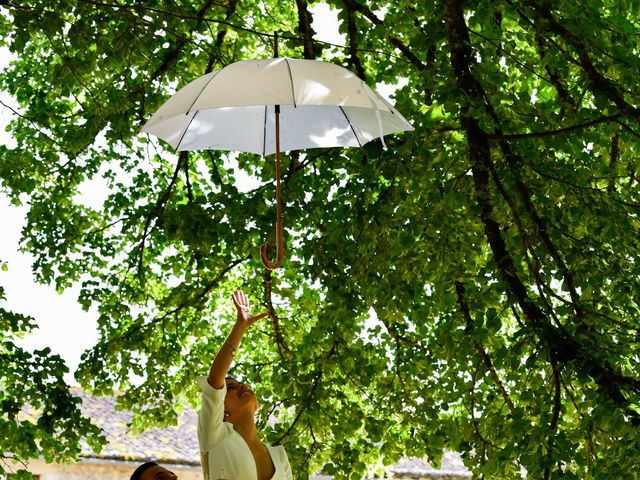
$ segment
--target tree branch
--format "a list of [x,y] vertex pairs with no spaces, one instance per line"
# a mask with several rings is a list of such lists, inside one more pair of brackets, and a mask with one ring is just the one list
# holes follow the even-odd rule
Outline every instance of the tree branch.
[[332,344],[330,350],[318,364],[318,366],[315,372],[315,377],[312,385],[307,397],[307,401],[305,403],[299,410],[291,425],[289,427],[274,443],[274,445],[279,445],[283,439],[289,435],[302,416],[303,412],[308,409],[311,404],[314,395],[318,387],[323,374],[324,361],[325,361],[335,354],[336,349],[335,344]]
[[281,358],[289,361],[292,357],[292,353],[287,346],[282,333],[278,316],[276,314],[272,300],[271,277],[271,271],[267,269],[265,272],[264,286],[265,292],[265,296],[264,305],[267,310],[271,325],[274,332],[277,347]]
[[[592,352],[583,350],[578,343],[563,330],[554,328],[537,305],[529,298],[526,287],[518,276],[517,269],[507,249],[498,223],[495,219],[489,186],[489,168],[491,157],[488,139],[476,120],[470,114],[468,105],[463,105],[461,112],[461,123],[467,134],[476,200],[480,208],[480,218],[500,276],[510,294],[516,301],[533,328],[557,357],[558,361],[574,361],[595,380],[601,391],[630,416],[632,425],[640,425],[640,414],[630,409],[630,400],[625,397],[622,390],[628,388],[640,394],[640,381],[620,374],[605,360],[593,358]],[[471,73],[472,57],[471,46],[462,9],[457,0],[447,0],[445,6],[445,21],[448,31],[452,67],[457,77],[459,87],[470,100],[486,101],[481,87]]]
[[168,317],[177,315],[184,309],[190,307],[195,307],[199,301],[203,299],[208,293],[220,283],[227,273],[237,266],[249,260],[252,256],[248,256],[233,261],[218,273],[209,283],[205,284],[200,292],[186,300],[182,302],[176,307],[156,317],[147,323],[135,323],[128,329],[108,339],[106,344],[102,346],[106,348],[108,344],[112,344],[115,342],[119,342],[130,337],[137,332],[142,332],[146,329],[152,328],[157,324],[164,321]]
[[546,71],[547,71],[551,83],[554,87],[562,105],[561,108],[561,117],[564,113],[564,104],[571,106],[575,106],[575,105],[567,89],[564,85],[561,77],[556,68],[543,60],[547,57],[546,51],[547,49],[547,40],[536,31],[535,34],[535,38],[539,56],[544,65]]
[[[503,139],[499,144],[508,165],[514,174],[516,182],[516,189],[522,203],[536,226],[536,231],[543,244],[561,270],[572,299],[574,309],[577,316],[581,317],[580,298],[575,287],[573,276],[560,253],[552,241],[544,223],[534,207],[527,187],[520,175],[520,166],[522,162],[511,149],[510,145]],[[460,21],[461,41],[466,42],[464,46],[465,54],[464,62],[461,66],[463,71],[468,69],[467,82],[471,89],[467,93],[472,95],[483,103],[486,111],[494,121],[494,130],[496,134],[503,135],[498,126],[501,122],[497,114],[479,81],[477,81],[471,72],[471,44],[466,24],[463,17]],[[489,136],[478,127],[478,133],[483,137],[482,141],[486,141]],[[490,154],[485,157],[487,168],[493,163]]]
[[640,120],[640,109],[629,104],[623,97],[614,84],[596,69],[582,40],[577,37],[566,29],[561,23],[556,20],[547,6],[539,2],[529,2],[529,6],[541,16],[546,22],[552,32],[564,39],[567,43],[573,47],[578,56],[579,63],[589,79],[593,88],[606,96],[613,101],[620,110]]
[[143,257],[146,239],[152,230],[151,224],[153,220],[159,218],[163,212],[170,197],[174,186],[176,184],[178,176],[182,166],[183,160],[182,154],[187,152],[181,152],[172,177],[169,184],[157,200],[155,205],[147,216],[138,248],[138,275],[142,277],[143,271]]
[[314,41],[313,37],[315,33],[312,27],[312,22],[313,18],[308,9],[307,0],[296,0],[298,15],[298,31],[302,34],[304,57],[306,59],[316,59]]
[[554,130],[517,134],[491,133],[486,133],[488,139],[495,140],[503,140],[507,141],[518,140],[524,140],[538,138],[543,138],[565,134],[591,127],[598,124],[617,120],[623,116],[623,114],[614,114],[616,115],[605,116],[579,124]]
[[[539,290],[539,295],[547,310],[556,323],[558,327],[562,326],[553,309],[545,297],[544,292],[543,283],[540,278],[541,263],[537,254],[530,241],[531,237],[525,229],[522,219],[514,202],[504,186],[500,178],[493,162],[489,162],[489,171],[498,191],[509,207],[519,233],[523,240],[523,255],[530,272],[534,277]],[[532,264],[529,258],[530,254],[536,264]]]
[[185,182],[187,189],[187,197],[190,202],[192,202],[194,198],[191,184],[190,180],[189,167],[189,160],[188,151],[181,151],[180,154],[180,159],[182,162],[185,178]]
[[356,13],[353,2],[349,1],[345,1],[344,3],[347,13],[347,32],[349,55],[348,68],[354,68],[356,73],[362,80],[366,81],[366,75],[363,64],[357,54],[357,40]]
[[620,151],[619,145],[620,137],[619,132],[616,132],[612,140],[611,145],[610,160],[609,169],[610,173],[610,177],[607,188],[607,193],[610,194],[614,193],[615,189],[615,177],[613,174],[617,165],[619,157]]
[[544,479],[549,480],[551,472],[551,468],[550,465],[553,454],[554,443],[553,438],[557,429],[561,408],[561,369],[552,351],[550,358],[550,362],[552,367],[553,375],[554,400],[552,418],[548,429],[549,435],[547,449],[547,465],[544,471]]
[[[397,37],[391,33],[387,33],[387,38],[392,45],[402,52],[407,59],[420,71],[426,70],[426,65]],[[353,0],[343,0],[344,5],[349,9],[359,12],[375,25],[382,25],[383,21],[374,14],[366,5]],[[391,28],[386,30],[389,32],[395,31]]]
[[507,50],[506,50],[499,44],[493,41],[493,40],[479,32],[469,29],[468,31],[473,34],[483,39],[496,47],[498,54],[503,54],[510,58],[517,64],[522,68],[528,71],[540,79],[551,84],[553,83],[552,80],[545,77],[536,72],[533,67],[526,64],[517,58],[517,57]]
[[[474,339],[474,346],[481,360],[489,371],[492,378],[511,413],[513,413],[515,409],[514,405],[492,362],[490,357],[480,342]],[[473,321],[465,294],[465,289],[462,283],[456,280],[455,287],[458,304],[466,322],[466,332],[471,335],[475,329]]]
[[[171,65],[176,62],[182,50],[187,43],[187,38],[182,37],[177,39],[174,48],[165,54],[163,61],[156,69],[151,76],[150,80],[153,81],[166,73]],[[207,13],[215,3],[213,0],[208,0],[199,10],[195,18],[196,21],[195,26],[189,29],[189,34],[191,34],[199,28],[203,22]]]
[[235,260],[217,274],[209,283],[205,285],[199,293],[182,302],[182,303],[175,308],[167,312],[150,323],[156,323],[159,321],[163,320],[172,315],[177,315],[184,309],[190,307],[195,307],[199,301],[203,299],[209,292],[219,284],[226,274],[240,264],[250,259],[251,256]]
[[[210,73],[213,69],[214,65],[221,60],[221,56],[220,52],[226,36],[227,32],[227,28],[223,28],[217,32],[215,44],[217,55],[210,55],[209,60],[205,69],[205,74]],[[225,16],[225,23],[222,23],[222,25],[228,25],[231,18],[235,13],[239,0],[229,0],[227,7],[227,12]]]
[[[43,130],[40,125],[39,122],[24,115],[19,112],[13,108],[9,105],[0,100],[0,105],[9,110],[16,116],[25,120],[29,122],[33,127],[36,130],[46,138],[53,144],[58,146],[62,152],[71,156],[71,155],[66,152],[63,145],[56,140]],[[43,125],[42,127],[47,128]]]

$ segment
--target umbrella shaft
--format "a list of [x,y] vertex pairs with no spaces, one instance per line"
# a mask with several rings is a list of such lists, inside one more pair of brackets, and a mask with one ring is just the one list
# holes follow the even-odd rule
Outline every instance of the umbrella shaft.
[[276,238],[276,258],[275,263],[271,264],[269,257],[269,248],[268,244],[263,244],[261,248],[261,259],[266,269],[273,270],[278,269],[281,265],[283,258],[283,231],[282,222],[281,199],[281,183],[280,152],[280,105],[275,105],[275,118],[276,150]]
[[275,119],[276,141],[276,185],[277,207],[277,216],[276,225],[279,226],[277,234],[279,241],[278,252],[280,252],[282,245],[282,232],[281,193],[281,178],[280,155],[280,105],[275,105]]

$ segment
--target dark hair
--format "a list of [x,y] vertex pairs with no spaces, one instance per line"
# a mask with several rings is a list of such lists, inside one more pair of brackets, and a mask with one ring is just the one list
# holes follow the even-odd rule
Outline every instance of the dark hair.
[[153,461],[149,461],[142,464],[138,466],[131,476],[129,480],[140,480],[142,474],[148,469],[154,466],[158,466],[159,464]]

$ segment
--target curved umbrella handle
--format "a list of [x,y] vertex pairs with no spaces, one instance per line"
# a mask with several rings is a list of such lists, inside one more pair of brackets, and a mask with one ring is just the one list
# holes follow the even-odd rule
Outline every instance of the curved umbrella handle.
[[260,253],[262,262],[266,269],[273,271],[277,269],[282,265],[284,249],[283,240],[282,215],[281,209],[280,160],[279,122],[280,106],[276,104],[275,109],[275,122],[276,144],[276,211],[276,259],[274,264],[270,263],[269,252],[270,248],[268,243],[263,243],[260,248]]
[[273,271],[277,269],[281,266],[283,258],[283,252],[282,239],[276,243],[276,258],[275,263],[272,264],[269,259],[270,245],[267,243],[263,243],[260,248],[260,254],[262,262],[266,269]]

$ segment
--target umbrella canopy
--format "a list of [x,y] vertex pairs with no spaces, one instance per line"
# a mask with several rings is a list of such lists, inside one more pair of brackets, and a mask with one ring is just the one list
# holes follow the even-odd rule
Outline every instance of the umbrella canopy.
[[182,88],[151,117],[141,130],[164,140],[177,150],[213,149],[239,151],[266,155],[276,153],[275,106],[281,105],[280,132],[280,147],[282,151],[319,147],[358,147],[381,136],[413,128],[399,112],[358,77],[345,68],[326,62],[279,57],[274,59],[240,61],[196,79]]
[[276,219],[277,257],[273,264],[269,258],[269,244],[261,245],[261,260],[268,270],[279,268],[283,258],[283,244],[280,183],[280,152],[317,147],[359,147],[376,138],[392,133],[414,129],[407,120],[383,98],[349,70],[334,64],[317,61],[277,57],[272,59],[240,61],[205,75],[187,84],[162,105],[143,127],[142,131],[159,137],[179,151],[211,149],[238,151],[266,155],[276,153],[277,214]]

